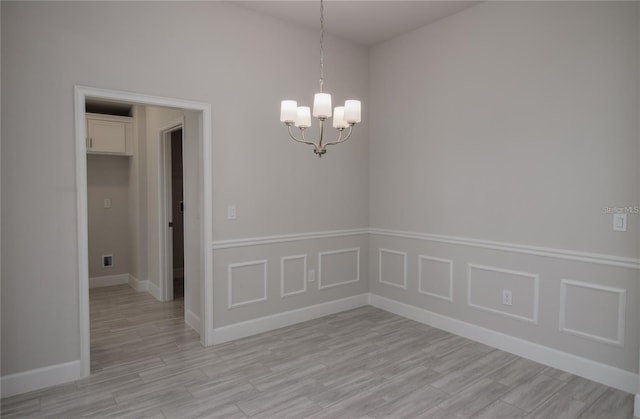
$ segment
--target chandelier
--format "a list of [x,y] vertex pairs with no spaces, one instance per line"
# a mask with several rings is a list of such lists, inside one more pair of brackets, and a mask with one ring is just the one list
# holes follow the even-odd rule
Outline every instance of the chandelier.
[[[320,0],[320,25],[321,29],[320,38],[320,92],[314,95],[313,116],[319,120],[319,133],[318,140],[308,140],[305,134],[306,129],[311,127],[311,109],[306,106],[298,106],[295,100],[282,100],[281,105],[281,113],[280,120],[287,126],[290,137],[297,142],[312,145],[314,149],[314,153],[319,157],[326,153],[326,148],[331,145],[339,144],[346,141],[351,136],[353,127],[357,123],[361,122],[361,102],[357,100],[346,100],[345,105],[336,107],[333,111],[333,127],[338,130],[337,140],[324,143],[324,122],[332,116],[332,108],[331,95],[323,92],[324,74],[324,13],[323,0]],[[300,130],[300,136],[296,137],[293,130],[293,125]]]

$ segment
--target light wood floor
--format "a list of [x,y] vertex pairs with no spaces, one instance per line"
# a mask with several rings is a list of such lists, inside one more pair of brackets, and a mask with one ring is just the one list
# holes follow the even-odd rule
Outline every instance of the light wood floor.
[[92,375],[88,379],[2,400],[2,417],[45,417],[68,418],[82,417],[153,418],[221,417],[226,418],[492,418],[632,418],[633,396],[629,394],[562,372],[372,307],[365,307],[209,348],[202,347],[196,334],[183,323],[183,302],[159,303],[146,293],[137,293],[125,285],[91,290]]

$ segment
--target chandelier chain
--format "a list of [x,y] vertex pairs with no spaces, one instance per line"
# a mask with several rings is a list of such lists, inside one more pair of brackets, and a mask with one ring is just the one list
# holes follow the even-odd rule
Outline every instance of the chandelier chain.
[[320,26],[321,30],[320,37],[320,81],[319,79],[320,87],[320,93],[324,92],[323,91],[324,75],[324,11],[323,0],[320,0]]

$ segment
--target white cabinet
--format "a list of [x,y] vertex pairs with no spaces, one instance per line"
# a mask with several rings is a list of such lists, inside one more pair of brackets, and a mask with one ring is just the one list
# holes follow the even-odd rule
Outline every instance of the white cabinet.
[[87,153],[92,154],[132,155],[132,139],[133,129],[132,118],[126,117],[119,117],[107,115],[93,114],[87,114],[86,119],[87,141]]

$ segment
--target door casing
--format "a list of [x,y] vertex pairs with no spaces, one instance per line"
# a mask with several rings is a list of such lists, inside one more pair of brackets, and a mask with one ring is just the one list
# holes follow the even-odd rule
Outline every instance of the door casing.
[[87,182],[85,103],[87,98],[119,101],[135,104],[183,109],[198,112],[199,134],[198,138],[202,169],[199,175],[200,185],[199,192],[202,200],[199,209],[201,221],[199,243],[201,251],[201,276],[200,280],[201,292],[200,311],[201,331],[200,335],[202,344],[208,346],[213,344],[213,256],[211,251],[213,218],[212,209],[213,202],[212,189],[212,154],[211,105],[207,103],[106,89],[75,85],[74,90],[75,155],[77,230],[77,239],[79,302],[78,318],[79,330],[80,373],[81,379],[90,375],[90,333],[89,300],[88,245]]

